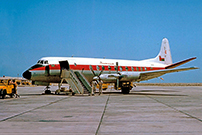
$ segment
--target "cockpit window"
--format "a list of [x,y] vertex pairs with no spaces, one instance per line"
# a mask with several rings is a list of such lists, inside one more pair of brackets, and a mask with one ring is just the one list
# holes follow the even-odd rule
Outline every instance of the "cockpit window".
[[36,63],[40,64],[43,64],[43,60],[40,60]]
[[36,63],[40,64],[41,62],[41,60],[40,60]]
[[48,61],[46,60],[40,60],[36,63],[39,64],[48,64]]

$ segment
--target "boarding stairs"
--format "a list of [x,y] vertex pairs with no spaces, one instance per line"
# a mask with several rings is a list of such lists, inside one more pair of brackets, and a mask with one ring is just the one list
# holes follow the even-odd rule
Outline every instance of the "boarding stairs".
[[74,93],[83,94],[90,94],[92,90],[92,88],[90,84],[82,73],[82,72],[79,71],[67,70],[64,69],[61,73],[61,82],[65,81],[64,80],[70,85],[72,90]]
[[84,94],[91,93],[92,88],[90,84],[86,79],[84,75],[80,72],[78,71],[76,71],[74,72],[78,79],[81,83],[84,89],[84,93],[83,91]]

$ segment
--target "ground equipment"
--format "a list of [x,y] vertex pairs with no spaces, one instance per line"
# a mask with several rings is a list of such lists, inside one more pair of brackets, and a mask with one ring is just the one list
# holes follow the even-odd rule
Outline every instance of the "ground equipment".
[[16,88],[17,86],[14,88],[14,84],[15,85],[17,84],[15,84],[10,80],[12,79],[4,78],[0,78],[0,96],[3,100],[7,94],[8,95],[11,97],[17,96],[17,89]]

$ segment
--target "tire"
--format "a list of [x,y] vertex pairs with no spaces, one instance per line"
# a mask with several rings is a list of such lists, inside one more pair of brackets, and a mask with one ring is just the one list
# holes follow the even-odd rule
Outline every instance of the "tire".
[[15,94],[11,93],[13,94],[10,94],[10,97],[13,98],[15,97]]
[[130,88],[128,87],[122,87],[122,93],[125,94],[129,94],[130,90]]
[[7,94],[7,93],[6,89],[3,90],[2,99],[5,99],[5,97]]
[[45,94],[51,94],[51,91],[49,90],[45,90]]
[[3,100],[4,99],[5,99],[6,94],[7,94],[6,90],[4,90],[2,96],[1,94]]
[[55,92],[55,95],[59,95],[61,93],[59,92]]

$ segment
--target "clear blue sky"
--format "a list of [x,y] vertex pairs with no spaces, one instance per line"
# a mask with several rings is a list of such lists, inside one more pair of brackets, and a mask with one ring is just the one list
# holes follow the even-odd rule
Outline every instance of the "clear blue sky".
[[[154,57],[158,54],[161,45],[161,41],[164,37],[168,38],[170,44],[173,62],[177,62],[197,55],[197,59],[180,67],[187,67],[196,66],[202,68],[202,0],[112,0],[93,0],[95,1],[87,0],[0,0],[0,55],[0,76],[6,75],[7,76],[21,76],[23,71],[35,63],[42,57],[47,56],[62,56],[97,57],[115,58],[136,60],[140,60]],[[202,71],[200,70],[189,71],[164,75],[164,82],[202,82]],[[148,82],[159,82],[159,78]]]

